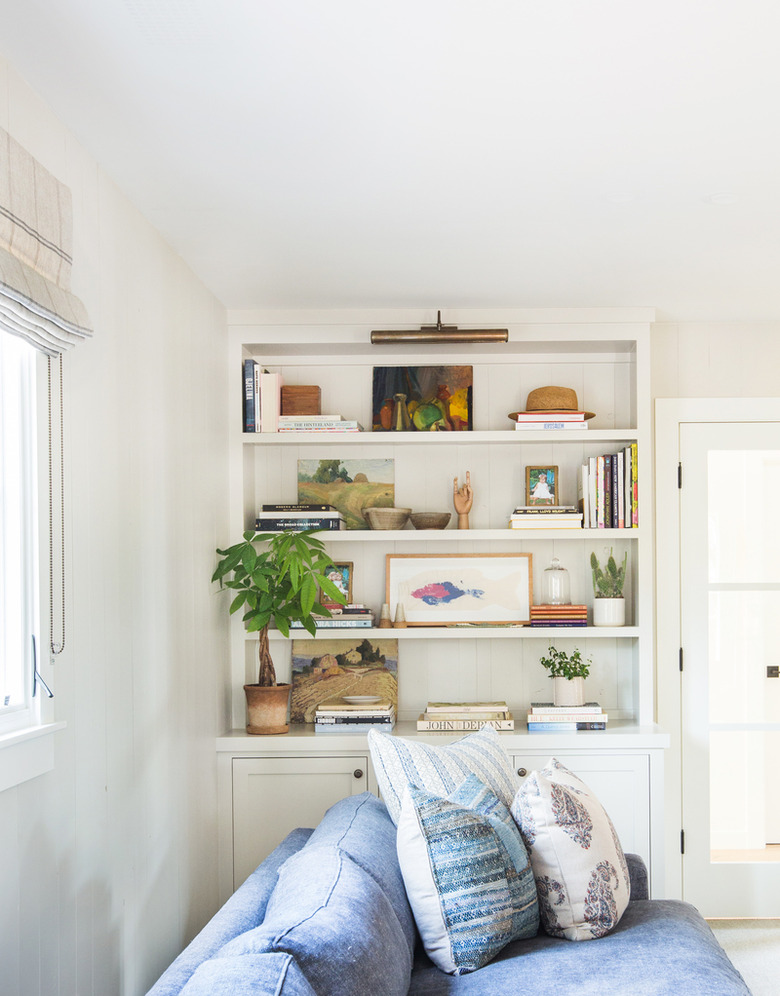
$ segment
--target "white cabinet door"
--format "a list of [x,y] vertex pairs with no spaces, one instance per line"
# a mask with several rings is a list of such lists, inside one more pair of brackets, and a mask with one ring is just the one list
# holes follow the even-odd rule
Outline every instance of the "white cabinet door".
[[[650,844],[650,783],[649,760],[647,754],[596,754],[556,750],[555,757],[581,778],[598,798],[612,821],[624,851],[638,853],[650,868],[651,851]],[[513,759],[521,779],[533,770],[543,768],[550,756],[549,752],[514,754]]]
[[304,757],[234,758],[232,766],[233,812],[233,889],[237,888],[257,866],[291,830],[297,827],[316,827],[327,809],[340,799],[369,790],[368,756],[354,756],[336,757]]

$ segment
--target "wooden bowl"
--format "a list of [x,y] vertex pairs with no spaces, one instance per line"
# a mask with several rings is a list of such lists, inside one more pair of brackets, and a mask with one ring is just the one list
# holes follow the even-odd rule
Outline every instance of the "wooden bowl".
[[448,512],[419,512],[411,514],[410,518],[413,525],[416,529],[444,529],[450,521],[452,513]]
[[411,514],[411,509],[404,508],[372,507],[363,509],[363,515],[372,530],[402,530],[408,521]]

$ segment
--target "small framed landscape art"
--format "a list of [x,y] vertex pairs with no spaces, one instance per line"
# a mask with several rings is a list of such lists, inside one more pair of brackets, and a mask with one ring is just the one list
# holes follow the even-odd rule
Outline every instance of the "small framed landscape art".
[[426,366],[378,366],[373,368],[372,413],[372,431],[468,431],[473,428],[472,407],[473,367],[464,365]]
[[541,505],[557,506],[559,503],[558,466],[541,467],[527,466],[526,471],[526,506]]
[[299,459],[297,465],[297,494],[299,503],[329,504],[343,514],[347,529],[370,529],[363,515],[363,509],[371,507],[394,507],[394,459],[357,458],[353,459]]
[[528,553],[501,553],[497,554],[386,554],[386,601],[393,619],[399,605],[403,607],[408,626],[436,626],[466,624],[500,625],[529,623],[532,600],[532,555]]
[[398,661],[398,640],[361,638],[352,640],[340,639],[292,640],[292,687],[290,721],[294,723],[313,723],[318,705],[332,699],[341,699],[345,696],[377,696],[383,700],[389,700],[397,709],[398,691],[397,677]]

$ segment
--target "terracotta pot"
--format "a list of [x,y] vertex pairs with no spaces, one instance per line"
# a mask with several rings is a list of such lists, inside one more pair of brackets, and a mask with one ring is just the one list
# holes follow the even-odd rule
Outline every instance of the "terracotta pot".
[[288,712],[291,684],[279,684],[275,686],[263,686],[256,684],[243,685],[247,702],[247,720],[246,733],[253,735],[273,735],[289,733]]
[[553,677],[553,697],[555,706],[581,706],[585,704],[584,680],[581,676],[570,679],[563,677]]

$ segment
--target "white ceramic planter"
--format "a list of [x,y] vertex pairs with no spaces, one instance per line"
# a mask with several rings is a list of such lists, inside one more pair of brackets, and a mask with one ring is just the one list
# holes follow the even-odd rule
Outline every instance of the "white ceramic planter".
[[553,677],[553,700],[555,706],[580,706],[585,704],[584,683],[584,678],[580,677],[569,679],[562,677]]
[[596,627],[620,627],[625,625],[625,598],[595,598],[593,612],[593,625]]

